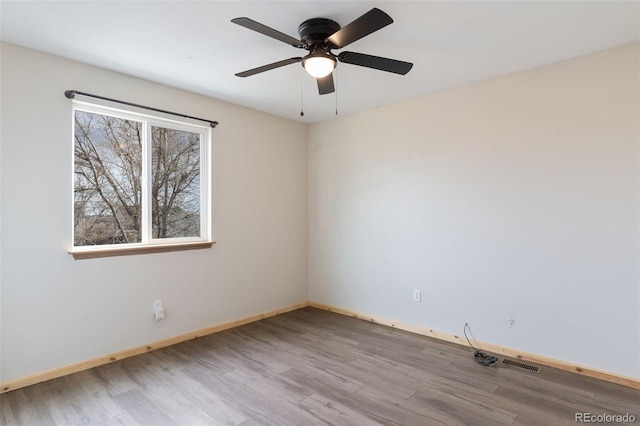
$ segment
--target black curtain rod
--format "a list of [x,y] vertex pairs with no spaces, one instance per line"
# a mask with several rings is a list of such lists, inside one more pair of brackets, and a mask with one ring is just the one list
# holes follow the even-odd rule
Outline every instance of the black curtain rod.
[[75,90],[68,90],[64,92],[65,96],[69,99],[73,99],[77,95],[81,95],[117,103],[149,110],[196,120],[205,122],[209,123],[212,128],[215,128],[220,122],[187,115],[179,113],[168,111],[156,108],[110,98],[92,94],[87,93]]

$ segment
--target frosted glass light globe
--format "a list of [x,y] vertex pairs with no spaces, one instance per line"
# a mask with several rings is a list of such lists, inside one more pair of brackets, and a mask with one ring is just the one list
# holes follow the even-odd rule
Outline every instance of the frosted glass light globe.
[[335,67],[335,60],[327,56],[309,56],[303,60],[303,65],[306,71],[312,76],[316,78],[320,78],[324,77],[328,75],[332,72]]

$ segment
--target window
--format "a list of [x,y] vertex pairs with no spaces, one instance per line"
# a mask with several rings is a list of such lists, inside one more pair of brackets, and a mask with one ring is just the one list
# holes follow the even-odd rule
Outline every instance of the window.
[[74,101],[74,118],[73,245],[72,254],[77,257],[92,257],[91,252],[109,253],[113,255],[152,251],[167,251],[148,249],[170,247],[174,249],[201,248],[198,243],[212,243],[210,231],[209,160],[210,128],[202,126],[147,116]]

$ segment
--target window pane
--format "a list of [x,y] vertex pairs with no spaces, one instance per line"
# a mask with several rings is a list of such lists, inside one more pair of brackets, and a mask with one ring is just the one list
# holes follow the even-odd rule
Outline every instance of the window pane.
[[152,127],[152,151],[151,155],[152,171],[152,197],[151,201],[152,209],[152,238],[200,237],[200,135],[196,133],[160,127]]
[[75,117],[74,206],[74,246],[132,243],[141,242],[141,204],[142,126],[139,122],[76,110]]

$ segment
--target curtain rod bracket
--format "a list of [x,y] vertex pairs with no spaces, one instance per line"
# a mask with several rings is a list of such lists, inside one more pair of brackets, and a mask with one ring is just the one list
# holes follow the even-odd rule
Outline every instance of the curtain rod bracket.
[[183,114],[137,104],[125,101],[122,101],[114,99],[82,92],[75,90],[65,90],[64,95],[69,99],[74,99],[76,95],[81,95],[95,98],[126,105],[158,112],[182,117],[196,120],[206,122],[214,129],[219,123],[218,121],[215,121],[196,117]]

